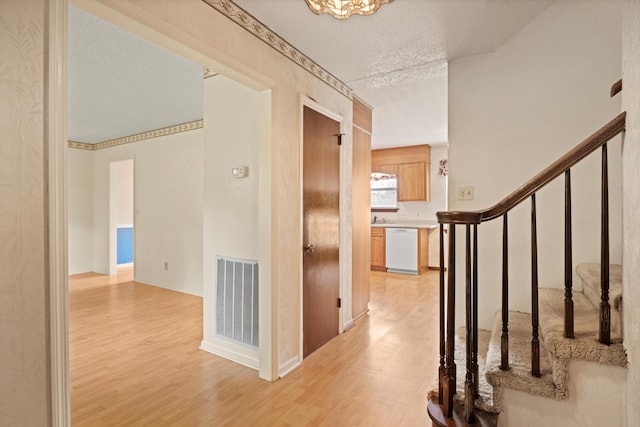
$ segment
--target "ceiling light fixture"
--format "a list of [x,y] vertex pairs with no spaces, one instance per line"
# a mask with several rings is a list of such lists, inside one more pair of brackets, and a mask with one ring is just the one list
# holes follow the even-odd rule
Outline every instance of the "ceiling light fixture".
[[395,0],[305,0],[308,6],[315,14],[319,15],[323,13],[327,13],[338,19],[343,20],[349,18],[352,14],[369,15],[373,14],[379,9],[381,5],[393,2]]

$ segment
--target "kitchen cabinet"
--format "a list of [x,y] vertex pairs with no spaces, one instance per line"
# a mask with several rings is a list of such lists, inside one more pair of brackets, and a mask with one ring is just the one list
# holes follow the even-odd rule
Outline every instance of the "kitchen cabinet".
[[410,163],[398,165],[398,201],[428,201],[426,187],[427,183],[426,172],[426,165],[423,161],[418,163]]
[[[387,271],[386,258],[386,248],[387,244],[386,237],[386,227],[371,227],[371,270],[380,271]],[[429,269],[430,247],[431,234],[437,234],[437,228],[417,228],[417,263],[419,273],[423,273]],[[433,248],[437,255],[439,248]],[[416,253],[413,249],[411,253]]]
[[436,232],[438,228],[422,228],[418,230],[418,268],[420,273],[427,271],[429,268],[429,262],[430,254],[429,256],[430,242],[430,235]]
[[386,271],[386,267],[385,263],[386,257],[386,249],[385,228],[381,227],[371,227],[371,270],[382,271]]
[[402,202],[415,201],[430,201],[430,185],[429,181],[430,161],[430,145],[413,146],[372,150],[371,157],[371,172],[376,172],[394,174],[398,175],[398,201]]
[[376,165],[375,168],[372,165],[372,172],[374,172],[388,174],[398,175],[399,171],[398,165]]

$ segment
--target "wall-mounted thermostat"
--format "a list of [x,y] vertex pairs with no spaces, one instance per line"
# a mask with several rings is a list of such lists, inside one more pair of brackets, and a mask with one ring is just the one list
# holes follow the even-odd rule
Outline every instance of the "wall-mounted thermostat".
[[232,176],[235,178],[243,178],[248,176],[248,167],[246,166],[239,166],[241,167],[236,167],[232,168]]

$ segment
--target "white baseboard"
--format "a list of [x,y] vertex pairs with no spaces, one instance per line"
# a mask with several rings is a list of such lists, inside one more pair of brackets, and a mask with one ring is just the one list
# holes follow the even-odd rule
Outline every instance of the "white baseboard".
[[348,321],[343,325],[343,332],[346,332],[354,326],[355,326],[355,324],[354,319],[352,319]]
[[366,315],[369,313],[369,308],[367,307],[368,308],[353,319],[353,322],[357,321],[357,320]]
[[294,356],[294,357],[290,359],[281,365],[280,364],[279,371],[279,377],[282,377],[281,378],[285,376],[299,366],[301,362],[301,360],[299,356]]
[[200,349],[232,361],[256,370],[259,370],[259,362],[258,358],[233,350],[227,346],[223,346],[212,342],[207,342],[203,340],[200,345]]

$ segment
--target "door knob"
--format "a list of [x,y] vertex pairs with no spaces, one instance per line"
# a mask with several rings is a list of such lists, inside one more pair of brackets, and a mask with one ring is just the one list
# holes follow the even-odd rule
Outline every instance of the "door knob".
[[304,244],[303,248],[305,253],[313,253],[315,249],[314,245],[312,244]]

